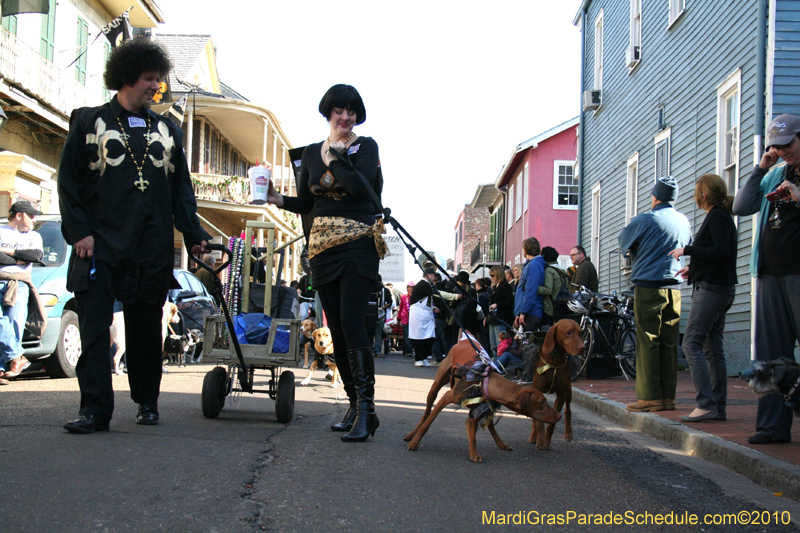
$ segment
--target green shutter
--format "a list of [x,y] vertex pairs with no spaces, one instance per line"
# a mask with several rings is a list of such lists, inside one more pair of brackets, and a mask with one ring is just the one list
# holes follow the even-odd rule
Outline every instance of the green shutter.
[[75,80],[82,85],[86,86],[86,74],[88,49],[88,25],[81,17],[77,17],[77,30],[76,53],[77,61],[75,65]]
[[50,0],[50,13],[41,15],[41,29],[40,54],[48,60],[53,61],[54,57],[54,45],[55,23],[56,0]]
[[17,15],[11,15],[10,16],[2,17],[2,27],[15,36],[17,33]]
[[[110,56],[112,49],[110,44],[107,40],[104,44],[104,62],[103,60],[104,68],[105,72],[105,66]],[[110,91],[106,88],[105,84],[105,80],[103,80],[103,89],[102,96],[104,101],[110,101],[111,97]]]

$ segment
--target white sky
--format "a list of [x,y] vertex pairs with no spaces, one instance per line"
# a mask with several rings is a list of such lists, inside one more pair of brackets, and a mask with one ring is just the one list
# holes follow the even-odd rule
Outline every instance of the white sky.
[[[454,258],[454,229],[459,212],[473,199],[478,184],[493,183],[516,145],[579,114],[580,32],[571,24],[581,1],[501,0],[490,2],[440,0],[393,2],[351,0],[346,2],[316,1],[257,2],[194,0],[156,0],[167,22],[155,31],[159,33],[210,34],[217,48],[217,65],[220,79],[252,101],[273,110],[294,147],[320,141],[329,134],[328,124],[316,109],[324,92],[337,82],[355,85],[365,102],[368,120],[354,131],[375,138],[379,145],[385,182],[383,200],[403,226],[427,249],[437,251],[447,258]],[[420,274],[407,259],[406,280],[419,280]]]

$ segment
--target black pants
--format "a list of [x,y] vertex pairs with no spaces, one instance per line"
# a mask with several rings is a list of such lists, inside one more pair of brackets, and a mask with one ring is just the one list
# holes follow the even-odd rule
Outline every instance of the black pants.
[[[370,344],[366,327],[366,315],[369,301],[375,282],[359,275],[352,260],[341,276],[331,282],[316,288],[331,332],[335,353],[341,353],[345,358],[348,350],[364,348],[369,348]],[[372,323],[374,331],[374,320]]]
[[434,338],[429,338],[427,339],[412,339],[411,341],[414,351],[415,361],[420,361],[425,359],[432,354],[432,349],[434,342]]
[[[111,420],[114,407],[114,396],[112,384],[109,329],[113,319],[114,298],[109,295],[102,268],[98,268],[96,279],[90,281],[88,290],[75,293],[81,335],[82,351],[76,367],[76,372],[81,392],[80,414],[93,414],[105,422]],[[163,304],[166,299],[166,286],[159,299],[160,303],[123,303],[125,327],[127,371],[132,400],[136,403],[154,403],[158,400],[162,371],[162,355],[163,349],[161,326]]]

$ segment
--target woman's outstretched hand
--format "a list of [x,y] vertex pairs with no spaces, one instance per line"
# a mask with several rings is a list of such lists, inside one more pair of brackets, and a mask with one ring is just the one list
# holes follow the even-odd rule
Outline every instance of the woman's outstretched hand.
[[267,198],[267,203],[275,205],[278,207],[283,207],[284,203],[282,194],[278,193],[274,186],[273,182],[270,178]]

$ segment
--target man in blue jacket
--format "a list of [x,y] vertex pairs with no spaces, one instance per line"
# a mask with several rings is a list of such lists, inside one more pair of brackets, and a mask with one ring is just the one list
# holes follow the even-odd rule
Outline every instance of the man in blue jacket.
[[674,410],[677,381],[677,349],[681,308],[680,279],[677,273],[682,266],[682,260],[677,260],[669,255],[670,250],[691,244],[691,229],[687,217],[675,210],[672,205],[678,194],[677,182],[670,175],[658,179],[652,191],[652,211],[635,216],[617,238],[621,251],[630,251],[633,258],[631,281],[634,286],[634,312],[637,333],[636,362],[637,402],[627,405],[629,411],[649,411]]
[[543,309],[543,301],[542,296],[538,294],[538,289],[544,281],[546,263],[541,254],[540,242],[536,238],[532,237],[523,241],[523,252],[526,258],[524,269],[515,293],[515,327],[522,325],[526,331],[538,331],[542,323]]

